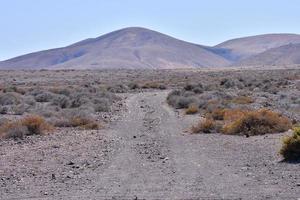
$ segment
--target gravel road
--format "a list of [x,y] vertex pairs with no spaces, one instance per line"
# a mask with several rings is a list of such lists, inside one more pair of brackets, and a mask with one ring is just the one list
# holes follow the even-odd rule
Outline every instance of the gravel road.
[[280,158],[277,153],[280,146],[280,139],[284,134],[277,134],[247,138],[238,136],[229,136],[218,134],[209,134],[191,135],[186,131],[198,118],[194,116],[185,116],[172,110],[165,102],[167,91],[163,92],[148,92],[131,95],[127,100],[127,111],[119,121],[111,125],[108,129],[96,131],[70,131],[43,137],[30,138],[23,142],[9,141],[0,141],[0,153],[1,157],[0,170],[1,175],[0,184],[0,199],[295,199],[300,198],[300,182],[299,163],[288,163],[280,162]]

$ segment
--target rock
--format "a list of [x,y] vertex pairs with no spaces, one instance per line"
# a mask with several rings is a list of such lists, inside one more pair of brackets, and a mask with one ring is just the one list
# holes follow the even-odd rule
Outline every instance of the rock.
[[56,178],[55,174],[52,174],[51,177],[52,180],[55,180]]
[[74,165],[75,163],[71,161],[70,161],[65,165]]

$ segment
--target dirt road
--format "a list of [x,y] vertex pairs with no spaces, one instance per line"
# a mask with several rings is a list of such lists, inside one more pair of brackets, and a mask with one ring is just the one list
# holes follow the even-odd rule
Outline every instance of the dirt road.
[[[63,162],[52,162],[50,167],[45,165],[53,154],[43,152],[45,170],[33,178],[27,178],[24,184],[19,182],[15,188],[9,180],[2,180],[1,199],[295,199],[300,198],[300,181],[299,164],[280,163],[280,159],[276,153],[280,145],[280,135],[261,136],[248,138],[216,134],[202,135],[191,135],[185,132],[197,118],[180,115],[167,106],[165,102],[167,92],[150,92],[132,95],[128,100],[128,110],[121,119],[108,130],[91,133],[84,137],[78,136],[81,141],[71,145],[68,149],[73,155],[72,159],[64,152]],[[0,150],[4,150],[2,161],[12,166],[13,158],[16,154],[8,154],[8,150],[4,151],[10,144],[5,143],[0,146]],[[26,148],[28,152],[36,145],[47,145],[55,143],[57,135],[50,139],[42,139],[45,143],[38,141]],[[26,167],[32,169],[39,167],[38,163],[27,164],[24,160]],[[90,167],[82,167],[82,162],[88,160]],[[69,171],[71,166],[72,172],[68,179],[63,179]],[[7,169],[0,164],[0,170],[7,173]],[[66,148],[63,142],[67,140],[61,139],[62,147]],[[22,147],[27,144],[14,144]],[[56,170],[57,177],[52,180]],[[35,159],[38,159],[39,154],[35,154]],[[77,169],[78,176],[73,175]],[[100,156],[99,152],[107,152]],[[15,176],[21,175],[19,171]],[[107,138],[103,139],[103,133]],[[18,151],[15,147],[12,151]],[[34,185],[27,187],[22,185]],[[57,154],[58,158],[63,155]]]

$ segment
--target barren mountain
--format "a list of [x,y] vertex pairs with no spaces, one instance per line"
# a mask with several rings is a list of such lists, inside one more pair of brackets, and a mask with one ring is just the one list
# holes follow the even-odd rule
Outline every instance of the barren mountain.
[[261,35],[241,38],[230,40],[222,43],[214,47],[213,50],[216,53],[230,60],[237,61],[256,55],[273,48],[279,47],[284,45],[300,43],[300,35],[294,34],[264,34],[266,35]]
[[89,39],[85,40],[63,48],[53,49],[29,54],[14,58],[6,61],[0,62],[0,68],[21,69],[31,69],[48,68],[52,69],[61,68],[72,68],[76,69],[93,68],[154,68],[158,69],[165,68],[188,68],[193,67],[224,66],[230,64],[228,60],[206,49],[205,47],[185,42],[154,31],[142,28],[126,28],[102,36],[97,38]]
[[270,49],[264,52],[254,56],[252,56],[241,61],[236,63],[236,65],[252,66],[257,65],[287,65],[300,64],[300,43],[298,44],[291,44],[282,46],[275,48]]

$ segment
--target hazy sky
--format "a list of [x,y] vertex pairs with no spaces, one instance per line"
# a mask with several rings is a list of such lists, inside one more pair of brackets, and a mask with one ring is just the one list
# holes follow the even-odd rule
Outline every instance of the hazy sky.
[[122,28],[132,26],[140,26],[156,30],[184,40],[196,43],[208,45],[213,45],[232,38],[265,33],[300,33],[300,0],[209,0],[205,1],[199,0],[0,0],[0,60],[35,51],[64,46],[87,38],[94,37]]

